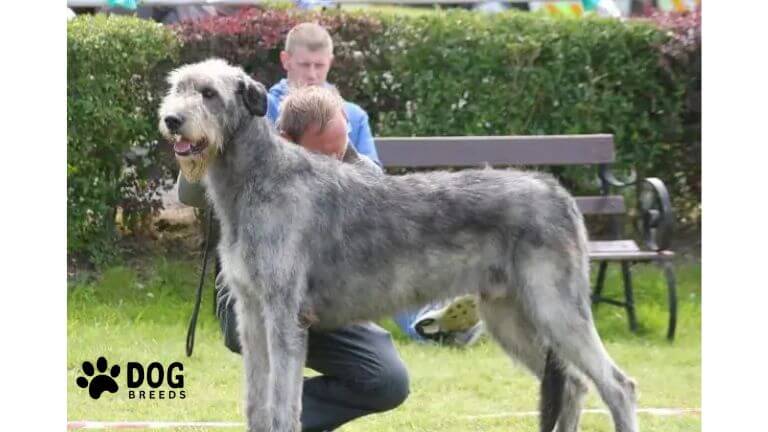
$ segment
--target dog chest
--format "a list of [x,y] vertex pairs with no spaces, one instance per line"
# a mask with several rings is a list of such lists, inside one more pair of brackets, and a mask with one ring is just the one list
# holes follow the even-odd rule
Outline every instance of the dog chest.
[[221,260],[222,270],[228,284],[238,288],[251,285],[251,277],[243,255],[240,249],[236,244],[231,247],[226,248],[220,247],[219,254]]

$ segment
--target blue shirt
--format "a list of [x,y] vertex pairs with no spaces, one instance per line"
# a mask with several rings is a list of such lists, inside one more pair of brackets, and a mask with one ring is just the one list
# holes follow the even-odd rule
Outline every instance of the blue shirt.
[[[359,105],[345,101],[344,108],[349,124],[348,139],[358,153],[367,157],[380,166],[382,165],[378,156],[369,123],[369,118],[367,114]],[[279,114],[280,104],[288,92],[288,84],[286,79],[283,79],[270,88],[268,95],[268,108],[267,117],[275,125]]]

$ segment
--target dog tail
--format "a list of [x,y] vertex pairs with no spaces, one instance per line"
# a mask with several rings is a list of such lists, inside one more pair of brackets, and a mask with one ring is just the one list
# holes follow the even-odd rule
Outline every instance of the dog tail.
[[551,348],[547,352],[544,371],[541,382],[540,409],[540,432],[552,432],[556,424],[562,410],[563,396],[565,389],[565,375],[563,366],[558,360]]

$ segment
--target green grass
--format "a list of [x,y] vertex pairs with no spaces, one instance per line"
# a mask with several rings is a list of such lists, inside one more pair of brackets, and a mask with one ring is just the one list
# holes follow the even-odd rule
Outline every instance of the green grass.
[[[141,420],[242,421],[241,358],[225,349],[212,310],[210,289],[206,288],[193,358],[184,357],[184,341],[187,323],[193,303],[197,265],[192,261],[159,259],[150,264],[109,268],[93,281],[71,282],[68,294],[68,419],[73,420]],[[389,321],[384,325],[393,331],[398,348],[411,373],[411,396],[401,407],[393,411],[360,419],[342,428],[342,432],[427,431],[536,431],[536,419],[505,417],[502,413],[536,410],[538,388],[534,379],[518,366],[513,366],[496,345],[486,341],[465,350],[416,344],[405,339]],[[635,281],[640,331],[636,336],[628,331],[623,310],[602,304],[596,312],[598,327],[612,357],[638,381],[641,407],[701,407],[701,354],[700,265],[686,262],[677,267],[680,295],[680,314],[677,340],[670,344],[664,338],[666,324],[665,285],[661,273],[653,266],[635,266]],[[103,355],[112,363],[124,364],[129,361],[170,363],[177,360],[184,363],[185,400],[130,400],[124,391],[93,400],[74,383],[84,359],[92,361]],[[640,415],[643,431],[691,431],[702,429],[699,415],[662,417]],[[581,425],[583,431],[609,431],[613,428],[607,415],[586,414]],[[615,268],[608,274],[608,292],[618,292],[620,277]],[[587,407],[604,408],[592,391],[587,402]]]

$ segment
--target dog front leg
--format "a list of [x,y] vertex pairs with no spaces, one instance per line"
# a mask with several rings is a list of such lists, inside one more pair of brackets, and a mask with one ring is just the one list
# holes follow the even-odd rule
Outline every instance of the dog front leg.
[[271,404],[272,387],[274,386],[274,375],[271,370],[267,325],[267,319],[263,302],[250,290],[240,290],[244,294],[240,296],[235,304],[238,318],[238,331],[240,339],[244,364],[246,392],[246,412],[248,432],[271,432],[273,422]]
[[300,303],[299,298],[302,291],[301,286],[292,281],[285,286],[275,287],[268,296],[267,321],[270,361],[273,366],[272,371],[275,378],[272,396],[273,420],[273,432],[297,432],[301,430],[300,417],[302,408],[301,403],[303,384],[303,368],[306,360],[307,340],[307,328],[301,321]]

